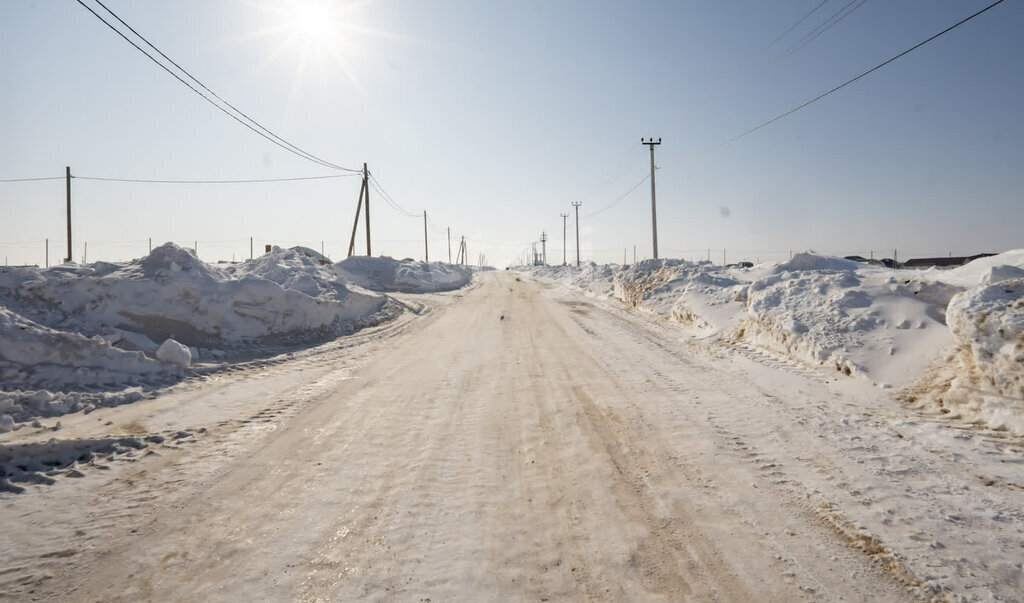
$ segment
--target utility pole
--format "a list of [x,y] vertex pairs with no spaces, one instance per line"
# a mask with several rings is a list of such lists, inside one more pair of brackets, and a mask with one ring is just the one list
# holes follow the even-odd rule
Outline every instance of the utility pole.
[[253,237],[250,237],[250,260],[254,259],[253,239]]
[[580,266],[580,256],[579,233],[579,212],[578,214],[579,207],[583,202],[572,202],[571,205],[575,208],[576,230],[576,265],[578,269]]
[[425,262],[429,264],[429,255],[427,233],[427,213],[425,209],[423,213],[424,221],[424,234],[425,256]]
[[49,247],[48,238],[46,238],[45,241],[45,267],[48,268],[49,262]]
[[569,214],[563,213],[558,214],[563,218],[563,266],[566,266],[567,262],[566,261],[566,220]]
[[368,181],[369,175],[366,163],[364,161],[363,174],[363,179],[366,184],[365,189],[365,217],[366,239],[367,257],[372,257],[371,246],[370,219],[370,209],[369,188]]
[[72,237],[71,194],[71,176],[70,167],[66,165],[66,214],[67,236],[67,253],[66,262],[70,263],[72,260]]
[[540,240],[542,247],[541,259],[542,265],[547,265],[546,256],[546,243],[547,237],[546,232],[542,232]]
[[351,257],[354,253],[355,249],[355,239],[359,222],[361,208],[362,208],[365,195],[366,203],[366,217],[367,239],[367,255],[370,255],[369,211],[368,174],[367,165],[364,161],[363,176],[357,206],[357,210],[352,231],[347,257]]
[[646,141],[642,138],[642,144],[648,145],[650,150],[650,168],[652,219],[653,247],[653,258],[658,260],[658,248],[657,232],[656,209],[655,178],[654,147],[661,144],[661,137],[655,142],[652,137]]
[[447,227],[448,252],[449,263],[450,265],[452,261],[451,254],[451,246],[450,227]]

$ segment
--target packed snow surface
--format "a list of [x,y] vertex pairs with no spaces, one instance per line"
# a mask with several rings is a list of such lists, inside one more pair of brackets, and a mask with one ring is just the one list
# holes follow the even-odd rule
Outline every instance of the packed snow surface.
[[472,278],[469,268],[380,258],[356,257],[337,264],[323,264],[300,250],[276,249],[257,259],[222,267],[204,263],[190,250],[168,243],[135,261],[117,264],[101,262],[84,266],[66,265],[49,268],[0,268],[0,418],[7,415],[16,422],[87,409],[92,405],[115,405],[140,398],[136,385],[166,383],[182,376],[196,363],[221,363],[228,351],[246,350],[251,354],[267,346],[319,341],[391,318],[401,310],[383,291],[435,292],[462,287]]
[[600,298],[615,299],[634,309],[660,316],[689,327],[694,338],[717,339],[726,344],[752,344],[814,366],[833,368],[843,374],[866,379],[881,388],[907,388],[908,398],[940,405],[946,411],[1024,435],[1024,250],[1013,250],[952,269],[904,270],[806,253],[797,254],[788,262],[748,267],[727,267],[676,260],[648,260],[627,266],[535,267],[526,269],[536,276],[556,280]]

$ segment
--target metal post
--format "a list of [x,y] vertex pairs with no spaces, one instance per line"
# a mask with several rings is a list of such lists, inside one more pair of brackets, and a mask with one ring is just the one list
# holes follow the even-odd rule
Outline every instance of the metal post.
[[66,165],[66,215],[67,237],[67,253],[66,262],[72,262],[72,237],[71,194],[71,176],[70,167]]
[[661,137],[655,142],[653,138],[646,141],[642,138],[642,144],[648,145],[650,149],[650,172],[651,190],[652,222],[653,258],[658,260],[658,248],[657,231],[656,210],[655,177],[654,146],[661,144]]
[[571,205],[575,207],[576,229],[576,264],[578,269],[580,266],[580,255],[579,232],[579,215],[578,210],[580,205],[582,205],[582,202],[572,202]]

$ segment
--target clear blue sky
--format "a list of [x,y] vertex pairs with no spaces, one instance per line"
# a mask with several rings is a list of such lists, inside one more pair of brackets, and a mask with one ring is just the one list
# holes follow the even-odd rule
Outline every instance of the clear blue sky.
[[[106,5],[224,98],[291,142],[337,164],[357,168],[365,162],[394,200],[411,213],[427,210],[433,223],[469,240],[470,258],[503,267],[547,231],[549,261],[561,263],[562,214],[579,200],[583,259],[619,263],[625,248],[643,258],[651,255],[650,190],[647,182],[600,215],[647,173],[649,157],[640,137],[662,137],[657,153],[659,248],[662,257],[702,257],[762,260],[809,248],[823,253],[901,256],[974,253],[1024,247],[1024,76],[1024,2],[1009,0],[965,25],[808,108],[726,146],[702,152],[882,62],[988,4],[989,0],[870,0],[802,47],[806,35],[849,2],[831,0],[779,42],[771,44],[821,0],[476,2],[469,0],[377,0],[327,3],[328,14],[310,22],[297,19],[300,0],[104,0]],[[152,179],[243,179],[318,175],[336,173],[291,155],[230,120],[141,55],[73,0],[2,0],[0,9],[0,179],[62,175],[67,164],[75,175]],[[145,254],[148,241],[194,244],[205,261],[248,257],[249,242],[324,247],[336,259],[346,251],[360,182],[357,177],[312,182],[198,186],[74,181],[75,260],[89,242],[88,260],[125,260]],[[64,182],[0,183],[0,260],[43,264],[43,239],[50,238],[52,263],[64,255]],[[374,253],[423,258],[423,220],[402,216],[371,193]],[[445,234],[430,228],[431,259],[448,259]],[[569,217],[569,256],[575,254]]]

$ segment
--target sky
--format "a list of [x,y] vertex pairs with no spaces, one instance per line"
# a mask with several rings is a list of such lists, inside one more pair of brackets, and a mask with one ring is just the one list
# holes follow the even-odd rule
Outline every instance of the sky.
[[[881,63],[990,4],[992,0],[790,0],[592,1],[350,0],[101,0],[108,8],[221,97],[288,142],[334,164],[359,171],[364,162],[397,209],[370,190],[372,254],[424,259],[424,210],[430,259],[447,261],[450,227],[453,259],[464,236],[470,261],[502,267],[522,260],[545,232],[548,263],[575,260],[575,207],[579,201],[580,259],[606,263],[652,257],[650,155],[640,138],[662,139],[654,152],[659,256],[729,262],[779,260],[799,251],[898,258],[995,252],[1024,247],[1024,77],[1024,3],[1010,0],[833,94],[747,136],[726,142]],[[72,168],[73,260],[128,261],[167,241],[194,248],[205,262],[243,260],[267,245],[321,247],[333,260],[346,257],[362,179],[300,158],[243,127],[169,75],[73,0],[0,0],[0,180],[52,177],[56,180],[0,183],[0,259],[9,265],[36,264],[57,263],[66,255],[64,166]],[[248,180],[329,175],[339,178],[250,184],[163,184],[97,181],[86,178],[170,180]],[[359,224],[356,253],[366,253],[363,223]],[[94,0],[81,1],[118,25]]]

